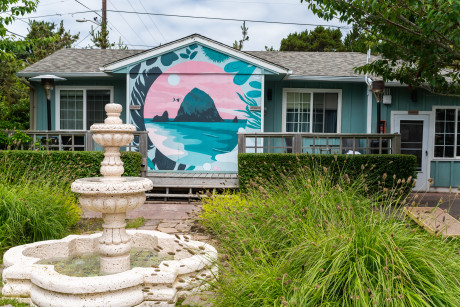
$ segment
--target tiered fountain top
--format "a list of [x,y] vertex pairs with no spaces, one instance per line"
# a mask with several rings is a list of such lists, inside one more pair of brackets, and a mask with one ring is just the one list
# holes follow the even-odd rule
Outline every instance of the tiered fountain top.
[[[148,179],[135,177],[121,177],[124,171],[123,163],[120,158],[120,147],[125,146],[132,142],[134,138],[133,134],[136,130],[135,126],[128,124],[123,124],[120,115],[123,107],[120,104],[110,103],[105,106],[107,117],[103,124],[93,124],[90,129],[93,133],[93,138],[95,142],[105,147],[105,157],[101,164],[101,173],[104,177],[96,177],[79,179],[74,182],[71,187],[72,191],[76,193],[90,195],[108,194],[112,195],[117,194],[133,194],[146,191],[153,188],[152,182]],[[96,210],[102,212],[101,210]]]

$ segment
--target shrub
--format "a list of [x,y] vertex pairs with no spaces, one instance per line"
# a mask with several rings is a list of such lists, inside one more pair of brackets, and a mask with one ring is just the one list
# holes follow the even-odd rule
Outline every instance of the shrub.
[[0,181],[0,254],[12,246],[43,240],[56,239],[61,238],[67,234],[70,227],[74,225],[80,218],[81,210],[73,193],[66,187],[52,184],[42,180],[28,181],[24,179],[13,184]]
[[[303,169],[307,167],[311,168],[317,165],[328,168],[330,178],[333,182],[337,182],[340,176],[347,174],[352,181],[357,180],[363,174],[370,192],[374,192],[381,187],[392,188],[400,179],[405,181],[409,178],[416,178],[416,157],[411,155],[347,155],[343,154],[339,155],[283,154],[271,154],[239,154],[238,159],[239,188],[243,191],[253,182],[258,182],[265,179],[279,177],[281,174],[288,177],[295,176]],[[406,192],[410,191],[412,187],[408,186]]]
[[[8,177],[12,181],[16,180],[26,174],[29,179],[47,177],[49,181],[70,183],[79,178],[100,176],[100,164],[104,156],[103,152],[95,152],[51,151],[21,151],[0,151],[0,177]],[[139,152],[121,152],[121,159],[124,163],[125,172],[123,176],[138,176],[140,172],[142,156]]]
[[217,292],[216,303],[221,306],[387,306],[460,306],[460,264],[459,245],[456,240],[444,240],[430,235],[407,220],[401,219],[399,211],[391,208],[390,204],[401,200],[401,186],[397,189],[382,191],[366,198],[364,182],[360,180],[351,181],[348,176],[338,176],[326,168],[303,169],[297,170],[297,176],[266,180],[259,185],[252,184],[244,194],[233,194],[204,200],[201,223],[216,235],[221,247],[221,258],[225,260],[221,267],[221,272],[213,286]]

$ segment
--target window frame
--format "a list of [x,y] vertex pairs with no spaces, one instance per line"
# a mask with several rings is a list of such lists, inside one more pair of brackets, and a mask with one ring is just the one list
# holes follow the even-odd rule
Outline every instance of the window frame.
[[[457,148],[460,144],[460,140],[457,138],[459,129],[460,121],[459,123],[458,117],[460,113],[460,106],[449,106],[433,106],[432,112],[433,116],[432,123],[432,127],[430,132],[432,139],[430,149],[432,153],[432,161],[460,161],[460,156],[457,156],[456,151],[457,153]],[[436,111],[440,109],[451,109],[456,110],[455,118],[455,122],[454,145],[454,157],[435,157],[435,153],[436,121]]]
[[[89,127],[86,127],[87,115],[87,90],[110,90],[110,97],[109,101],[112,102],[114,101],[114,86],[56,86],[55,89],[55,129],[65,131],[85,131],[89,130]],[[83,90],[83,129],[79,130],[65,129],[61,129],[60,124],[60,90]]]
[[[313,125],[313,117],[314,93],[336,93],[338,97],[337,106],[337,133],[341,133],[341,128],[342,106],[342,89],[329,89],[307,88],[283,88],[282,109],[282,127],[281,131],[286,133],[286,125],[287,113],[286,115],[287,107],[287,93],[311,93],[310,114],[310,127],[309,132],[298,132],[301,133],[312,133]],[[319,133],[318,131],[314,133]]]

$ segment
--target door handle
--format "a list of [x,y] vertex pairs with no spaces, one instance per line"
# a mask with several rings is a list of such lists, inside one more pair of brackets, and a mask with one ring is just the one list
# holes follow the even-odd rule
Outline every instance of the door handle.
[[425,153],[427,157],[428,155],[428,151],[426,149]]

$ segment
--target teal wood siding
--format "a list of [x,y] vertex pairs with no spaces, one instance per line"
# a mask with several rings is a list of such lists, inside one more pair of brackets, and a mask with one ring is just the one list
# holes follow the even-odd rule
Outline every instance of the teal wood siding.
[[[114,97],[113,98],[113,102],[123,105],[123,111],[121,117],[124,123],[126,119],[126,81],[124,77],[115,79],[111,77],[105,78],[84,78],[72,79],[68,78],[68,80],[63,82],[56,82],[55,86],[76,86],[80,87],[99,86],[113,86]],[[45,93],[39,82],[33,82],[37,92],[37,130],[47,130],[47,117],[46,98]],[[51,94],[51,108],[52,130],[55,130],[55,90],[53,90]]]
[[[426,111],[432,111],[433,106],[460,106],[460,98],[445,96],[434,95],[424,90],[417,89],[417,99],[414,103],[411,98],[411,93],[407,87],[390,87],[391,101],[391,105],[382,104],[381,109],[381,119],[387,121],[387,133],[392,132],[391,123],[391,111],[407,111],[411,110]],[[375,132],[376,126],[376,101],[374,96],[373,99],[373,103],[372,132]]]
[[[282,132],[282,96],[284,88],[338,89],[342,89],[342,106],[341,129],[342,133],[366,133],[367,103],[367,88],[364,82],[360,83],[344,82],[322,82],[300,81],[265,81],[265,105],[266,111],[264,119],[264,132]],[[267,90],[272,89],[272,100],[267,100]]]
[[460,161],[431,161],[431,168],[430,177],[434,179],[433,186],[436,187],[460,187]]

